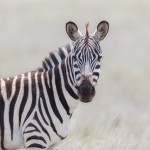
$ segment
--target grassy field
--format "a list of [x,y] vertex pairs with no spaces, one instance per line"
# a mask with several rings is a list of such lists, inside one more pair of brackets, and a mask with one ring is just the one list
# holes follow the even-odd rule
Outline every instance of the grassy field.
[[44,57],[48,55],[48,52],[53,50],[65,43],[68,39],[68,38],[65,32],[65,23],[70,20],[71,20],[77,23],[82,31],[84,31],[84,25],[88,20],[90,23],[90,32],[93,33],[98,23],[102,20],[107,20],[110,24],[110,30],[108,36],[101,44],[103,52],[102,69],[102,74],[97,89],[97,93],[95,98],[92,103],[86,104],[81,103],[74,113],[70,128],[70,132],[68,137],[59,147],[60,150],[150,150],[150,41],[150,2],[147,0],[121,0],[123,1],[115,0],[91,0],[93,1],[78,0],[74,1],[68,0],[54,1],[44,0],[0,0],[0,77],[12,76],[36,68]]

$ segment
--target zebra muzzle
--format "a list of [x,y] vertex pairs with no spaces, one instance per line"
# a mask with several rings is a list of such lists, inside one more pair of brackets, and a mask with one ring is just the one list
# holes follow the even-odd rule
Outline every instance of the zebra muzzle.
[[81,84],[78,88],[78,94],[80,101],[87,103],[87,102],[91,102],[93,98],[95,95],[95,88],[94,87],[88,79],[84,79]]

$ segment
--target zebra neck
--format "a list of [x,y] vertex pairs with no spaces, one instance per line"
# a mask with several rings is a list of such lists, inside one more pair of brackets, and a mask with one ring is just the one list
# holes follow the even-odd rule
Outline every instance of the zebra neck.
[[49,82],[50,80],[53,84],[52,85],[53,89],[55,86],[55,90],[54,91],[58,96],[60,100],[69,110],[72,113],[74,109],[78,104],[79,101],[78,100],[77,91],[74,79],[73,69],[72,58],[72,53],[73,47],[72,43],[67,43],[67,44],[61,47],[60,47],[55,51],[50,53],[48,57],[43,60],[42,64],[43,65],[36,70],[38,72],[43,72],[43,73],[48,71],[50,75],[49,78]]
[[62,63],[56,66],[48,71],[49,75],[49,81],[51,82],[51,86],[49,86],[53,88],[53,90],[55,97],[58,97],[60,101],[65,108],[65,109],[69,110],[69,113],[72,114],[74,110],[78,105],[79,101],[78,99],[77,90],[74,81],[73,76],[72,78],[73,73],[71,67],[72,66],[71,61],[71,55],[68,56],[70,57],[68,57],[62,61]]

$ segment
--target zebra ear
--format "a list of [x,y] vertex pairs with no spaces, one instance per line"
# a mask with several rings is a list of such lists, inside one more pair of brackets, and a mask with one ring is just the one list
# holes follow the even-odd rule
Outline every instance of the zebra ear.
[[105,38],[108,32],[109,28],[109,23],[107,21],[103,21],[99,23],[97,27],[97,29],[94,34],[93,36],[96,40],[101,41]]
[[81,34],[78,29],[77,25],[73,22],[70,21],[66,23],[66,31],[68,35],[72,41],[75,41],[81,37]]

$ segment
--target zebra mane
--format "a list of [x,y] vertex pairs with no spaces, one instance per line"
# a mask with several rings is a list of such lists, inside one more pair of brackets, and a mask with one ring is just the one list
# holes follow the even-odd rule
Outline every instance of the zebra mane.
[[48,71],[48,70],[53,68],[61,63],[70,53],[72,49],[72,44],[70,43],[69,43],[65,44],[66,45],[60,47],[56,50],[52,52],[50,52],[48,57],[45,57],[43,61],[42,62],[42,66],[37,68],[36,71],[40,72],[44,71]]
[[89,23],[88,21],[85,25],[86,31],[86,36],[89,37],[88,26],[89,28]]

